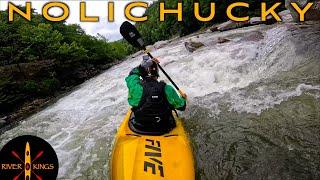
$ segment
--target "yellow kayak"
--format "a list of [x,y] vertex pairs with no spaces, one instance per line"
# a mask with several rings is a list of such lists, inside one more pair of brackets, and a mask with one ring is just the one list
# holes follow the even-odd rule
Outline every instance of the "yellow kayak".
[[132,112],[130,110],[126,115],[124,120],[119,129],[115,138],[114,147],[112,153],[112,157],[110,165],[110,175],[112,180],[165,180],[194,180],[195,176],[194,163],[192,151],[187,135],[183,127],[181,120],[175,116],[176,123],[176,127],[168,133],[160,136],[141,135],[134,132],[129,128],[129,120]]

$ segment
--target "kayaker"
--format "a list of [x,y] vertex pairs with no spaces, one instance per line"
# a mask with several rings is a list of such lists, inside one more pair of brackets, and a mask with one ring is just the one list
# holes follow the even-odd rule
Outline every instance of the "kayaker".
[[159,60],[155,59],[152,59],[148,56],[143,56],[143,60],[141,64],[137,67],[131,70],[129,76],[125,79],[127,86],[129,90],[128,101],[132,108],[134,116],[130,121],[130,126],[134,131],[145,132],[168,132],[176,126],[172,113],[172,110],[179,110],[184,111],[186,107],[186,94],[182,93],[180,97],[172,86],[168,85],[162,81],[158,81],[159,76],[159,72],[157,64]]

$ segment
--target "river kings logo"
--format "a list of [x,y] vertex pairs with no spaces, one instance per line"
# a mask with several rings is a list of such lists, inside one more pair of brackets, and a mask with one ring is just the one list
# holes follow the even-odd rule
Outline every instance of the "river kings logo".
[[35,136],[25,135],[16,138],[10,141],[4,146],[0,152],[0,179],[3,180],[53,180],[57,178],[58,170],[58,159],[56,154],[54,150],[49,143],[44,140],[40,138]]

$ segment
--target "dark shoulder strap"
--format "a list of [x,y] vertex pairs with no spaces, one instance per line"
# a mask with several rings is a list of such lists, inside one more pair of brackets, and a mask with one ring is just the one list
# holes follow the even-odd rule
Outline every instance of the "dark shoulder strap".
[[161,87],[163,96],[167,104],[170,108],[170,109],[174,109],[173,105],[170,104],[168,100],[168,98],[165,92],[165,87],[167,84],[163,81],[161,81],[159,82]]
[[164,81],[160,81],[159,83],[163,90],[164,91],[166,84]]

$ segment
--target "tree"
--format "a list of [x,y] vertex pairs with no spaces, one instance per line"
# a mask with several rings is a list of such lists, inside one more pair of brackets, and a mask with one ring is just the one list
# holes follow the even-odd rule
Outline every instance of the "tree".
[[36,26],[29,25],[25,25],[20,28],[19,32],[21,36],[22,41],[26,48],[23,50],[23,54],[27,56],[25,57],[30,57],[31,55],[35,56],[39,53],[40,59],[41,60],[55,58],[54,53],[60,46],[60,42],[64,39],[61,33],[55,30],[53,30],[52,25],[48,24],[41,23]]

